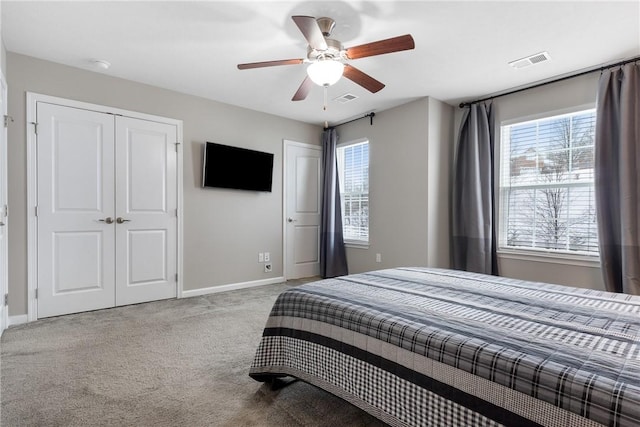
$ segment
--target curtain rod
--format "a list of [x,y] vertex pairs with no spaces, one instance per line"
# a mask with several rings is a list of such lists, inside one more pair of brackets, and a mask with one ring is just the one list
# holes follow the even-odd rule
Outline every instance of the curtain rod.
[[522,91],[536,88],[550,84],[566,80],[584,75],[603,70],[625,65],[629,63],[638,61],[640,60],[640,56],[639,56],[629,59],[605,66],[601,66],[574,74],[554,79],[518,89],[516,89],[506,92],[468,102],[463,102],[459,104],[460,109],[474,104],[482,102],[496,98],[517,93]]
[[371,112],[361,117],[353,119],[349,121],[332,126],[331,127],[327,126],[327,122],[325,122],[325,129],[331,128],[333,129],[338,127],[339,126],[353,122],[359,120],[366,118],[370,118],[370,122],[371,126],[373,123],[373,119],[375,116],[375,112]]

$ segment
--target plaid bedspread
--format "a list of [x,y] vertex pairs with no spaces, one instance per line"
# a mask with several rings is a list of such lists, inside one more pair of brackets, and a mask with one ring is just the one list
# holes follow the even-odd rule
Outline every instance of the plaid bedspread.
[[252,377],[261,381],[277,376],[292,375],[342,397],[391,425],[440,426],[503,426],[640,426],[640,297],[447,270],[418,268],[397,268],[312,282],[283,292],[274,304],[250,371]]

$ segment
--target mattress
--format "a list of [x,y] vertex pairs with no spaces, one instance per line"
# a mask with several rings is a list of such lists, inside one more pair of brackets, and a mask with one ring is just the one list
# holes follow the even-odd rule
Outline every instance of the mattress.
[[285,291],[277,299],[269,316],[250,371],[250,376],[259,381],[267,381],[279,376],[293,376],[335,394],[392,426],[640,426],[640,297],[490,276],[451,270],[419,268],[396,268],[311,282]]

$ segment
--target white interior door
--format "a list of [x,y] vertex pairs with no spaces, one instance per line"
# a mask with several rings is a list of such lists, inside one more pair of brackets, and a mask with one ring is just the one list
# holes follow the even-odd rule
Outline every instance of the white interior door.
[[37,139],[37,211],[38,267],[37,271],[38,291],[38,317],[44,317],[109,307],[113,307],[115,300],[115,225],[112,221],[115,215],[114,196],[114,119],[111,115],[40,102],[37,105],[38,134]]
[[0,84],[1,88],[0,101],[0,114],[2,114],[5,122],[0,131],[0,335],[8,325],[8,306],[5,305],[5,296],[8,292],[8,246],[7,231],[8,227],[7,186],[8,179],[7,172],[7,127],[8,123],[7,110],[7,89],[4,77],[0,72]]
[[116,305],[122,305],[174,297],[177,293],[177,154],[177,127],[173,125],[125,117],[117,117],[116,122],[116,276]]
[[285,190],[286,194],[285,207],[286,261],[286,279],[292,279],[315,276],[319,275],[319,254],[322,177],[321,154],[321,147],[285,141]]

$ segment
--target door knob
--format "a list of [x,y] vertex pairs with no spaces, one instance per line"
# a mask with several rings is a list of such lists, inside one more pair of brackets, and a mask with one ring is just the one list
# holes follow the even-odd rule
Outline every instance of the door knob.
[[118,224],[122,224],[122,223],[131,221],[132,220],[121,218],[123,217],[118,217],[116,220],[116,221]]
[[108,217],[104,219],[100,219],[97,221],[104,222],[107,224],[111,224],[113,223],[113,219],[110,217]]
[[2,221],[0,221],[0,226],[5,226],[5,223]]
[[286,220],[290,223],[294,222],[298,221],[290,217]]

